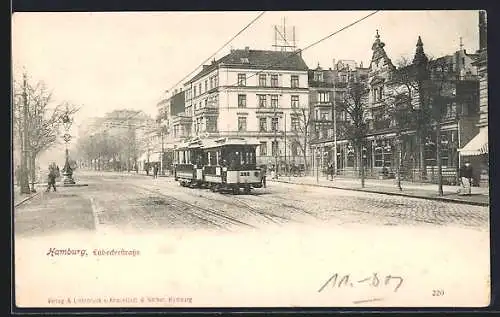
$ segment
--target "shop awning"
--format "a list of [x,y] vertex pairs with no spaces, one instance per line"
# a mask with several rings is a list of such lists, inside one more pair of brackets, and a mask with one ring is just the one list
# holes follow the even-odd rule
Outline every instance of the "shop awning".
[[461,156],[474,156],[488,153],[488,128],[483,128],[470,142],[461,149],[458,150]]

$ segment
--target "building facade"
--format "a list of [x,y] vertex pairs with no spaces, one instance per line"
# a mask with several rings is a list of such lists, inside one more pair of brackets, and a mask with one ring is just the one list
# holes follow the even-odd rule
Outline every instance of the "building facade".
[[[423,140],[417,136],[417,130],[402,126],[391,113],[391,104],[394,100],[394,96],[407,88],[412,109],[424,108],[423,100],[419,96],[419,89],[413,87],[415,77],[419,68],[432,73],[434,68],[444,66],[448,84],[446,93],[457,97],[447,105],[441,120],[441,160],[445,182],[456,183],[459,158],[457,150],[474,136],[476,127],[474,123],[478,117],[478,85],[476,69],[472,66],[475,55],[467,53],[461,50],[433,61],[429,61],[423,50],[423,42],[418,38],[415,56],[412,62],[398,69],[386,54],[385,46],[377,32],[372,48],[372,58],[368,69],[362,69],[359,73],[369,88],[364,117],[368,130],[362,149],[361,158],[367,177],[393,177],[400,161],[404,179],[436,182],[437,176],[436,134],[431,125]],[[358,176],[359,168],[354,148],[349,139],[337,130],[337,174]],[[315,163],[320,164],[319,169],[324,169],[326,163],[333,161],[333,145],[331,140],[320,139],[313,145],[316,158]],[[408,82],[397,81],[401,73],[409,75]],[[409,111],[408,116],[415,115]],[[338,122],[342,122],[342,117],[340,117]],[[430,108],[436,107],[431,104]]]
[[308,92],[308,69],[299,52],[287,52],[260,50],[251,50],[247,48],[240,50],[233,50],[227,55],[205,67],[184,85],[185,99],[185,110],[172,119],[175,128],[172,134],[184,137],[244,137],[260,143],[257,153],[257,164],[271,164],[283,162],[295,148],[292,144],[300,142],[289,133],[297,127],[299,117],[305,113],[301,109],[309,109]]
[[485,11],[479,11],[479,48],[476,60],[474,61],[473,65],[476,66],[479,78],[479,96],[480,112],[477,124],[479,131],[470,142],[466,144],[459,151],[463,161],[468,161],[472,163],[473,168],[477,170],[479,174],[479,182],[481,186],[489,186],[489,165],[488,132],[488,66],[487,43],[487,17]]

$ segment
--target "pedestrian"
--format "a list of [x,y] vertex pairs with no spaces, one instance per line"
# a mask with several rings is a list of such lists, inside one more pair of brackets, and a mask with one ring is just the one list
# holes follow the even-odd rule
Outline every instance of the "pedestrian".
[[331,176],[330,180],[333,181],[334,177],[334,167],[333,162],[330,162],[328,167],[330,178]]
[[56,170],[53,166],[49,166],[48,183],[47,189],[46,192],[49,192],[51,188],[52,187],[55,193],[56,191]]
[[459,172],[460,183],[461,187],[459,190],[459,194],[464,195],[466,195],[470,194],[470,176],[469,178],[470,171],[469,173],[470,168],[468,168],[468,162],[465,163],[465,164],[460,167]]
[[471,188],[473,185],[473,169],[471,164],[469,163],[471,162],[466,162],[465,167],[465,177],[467,178],[468,182],[467,194],[470,195],[471,193]]
[[267,167],[264,163],[262,166],[261,164],[261,182],[263,187],[266,188],[266,181]]
[[134,166],[135,168],[136,174],[138,174],[138,166],[137,162]]
[[16,182],[17,186],[21,186],[21,169],[19,165],[18,164],[15,170],[15,174]]
[[154,178],[157,178],[158,174],[158,172],[159,168],[158,170],[158,165],[159,164],[155,163],[153,168],[153,172]]
[[144,165],[144,169],[148,177],[149,175],[149,163],[145,163]]

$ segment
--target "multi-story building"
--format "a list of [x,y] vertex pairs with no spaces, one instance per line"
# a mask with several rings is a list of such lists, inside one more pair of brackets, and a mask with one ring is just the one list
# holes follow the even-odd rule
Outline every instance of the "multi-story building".
[[291,153],[293,140],[287,140],[287,132],[297,127],[297,118],[301,113],[300,109],[308,109],[308,68],[301,56],[300,51],[290,52],[246,49],[233,50],[227,55],[205,67],[184,85],[185,99],[185,110],[174,119],[182,136],[203,137],[243,137],[261,143],[257,153],[257,163],[262,164],[272,164],[277,160],[282,160]]
[[485,11],[479,11],[479,48],[477,57],[473,64],[477,69],[479,80],[479,95],[480,113],[477,125],[479,129],[478,134],[460,150],[460,154],[463,160],[471,161],[472,165],[479,172],[480,186],[489,186],[489,181],[488,132],[488,69],[487,46],[487,19]]
[[[447,79],[450,84],[447,93],[456,95],[455,102],[449,103],[441,121],[441,157],[444,173],[450,182],[455,180],[459,161],[457,149],[471,139],[475,132],[474,122],[478,114],[477,103],[478,83],[475,68],[471,65],[476,55],[460,50],[449,56],[444,56],[433,61],[429,61],[423,50],[423,43],[419,37],[413,63],[404,67],[397,68],[385,52],[385,45],[377,32],[375,41],[372,46],[372,58],[368,69],[363,69],[356,80],[365,79],[369,89],[364,116],[369,129],[362,150],[362,161],[368,176],[379,177],[385,169],[391,174],[396,168],[396,162],[401,159],[406,178],[416,179],[424,174],[426,180],[436,181],[436,141],[431,128],[425,141],[419,139],[415,130],[399,126],[389,111],[392,93],[401,87],[402,83],[393,79],[405,71],[410,77],[415,76],[414,70],[425,69],[426,73],[433,73],[436,67],[444,67]],[[359,169],[353,146],[347,137],[340,135],[337,139],[337,167],[340,174],[356,174]],[[314,153],[322,152],[321,158],[331,151],[330,143],[325,140],[314,144]],[[422,108],[424,101],[419,98],[419,91],[409,86],[413,108]],[[398,133],[402,133],[402,157],[398,158],[396,148],[400,140],[396,137]]]
[[[343,131],[342,126],[346,120],[346,114],[337,106],[345,100],[348,81],[354,78],[358,80],[366,80],[367,76],[368,68],[364,68],[361,62],[359,66],[354,60],[339,60],[336,64],[334,59],[334,68],[323,69],[319,66],[315,69],[309,71],[309,94],[310,108],[312,112],[311,128],[312,132],[311,139],[311,147],[316,150],[315,160],[314,165],[318,165],[324,168],[328,163],[333,161],[334,153],[334,142],[341,146],[347,143],[347,139],[342,134]],[[340,156],[340,151],[337,154],[337,168],[342,168],[343,161]],[[335,113],[335,126],[336,134],[334,134],[334,123],[333,116]]]

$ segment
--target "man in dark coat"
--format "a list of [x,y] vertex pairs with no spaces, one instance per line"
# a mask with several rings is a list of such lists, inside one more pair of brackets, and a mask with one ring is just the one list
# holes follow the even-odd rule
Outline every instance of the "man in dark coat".
[[48,186],[46,192],[49,192],[52,186],[53,189],[55,193],[56,191],[56,174],[57,172],[55,168],[51,166],[49,167],[48,182]]
[[159,171],[158,165],[159,164],[155,163],[153,169],[153,174],[154,178],[157,178],[158,174],[158,169]]
[[262,165],[260,166],[261,172],[261,182],[264,188],[266,188],[266,181],[267,167],[266,165]]

